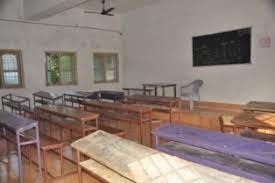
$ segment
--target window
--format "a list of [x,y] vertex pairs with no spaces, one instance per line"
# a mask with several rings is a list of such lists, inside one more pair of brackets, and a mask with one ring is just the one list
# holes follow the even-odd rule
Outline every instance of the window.
[[0,77],[1,79],[0,84],[0,88],[10,88],[23,87],[23,75],[22,77],[23,70],[21,56],[21,51],[15,50],[0,50]]
[[46,73],[47,85],[64,85],[77,84],[76,73],[76,57],[75,53],[63,52],[46,52]]
[[95,53],[94,56],[94,79],[95,83],[103,83],[114,82],[118,82],[118,54],[104,53]]

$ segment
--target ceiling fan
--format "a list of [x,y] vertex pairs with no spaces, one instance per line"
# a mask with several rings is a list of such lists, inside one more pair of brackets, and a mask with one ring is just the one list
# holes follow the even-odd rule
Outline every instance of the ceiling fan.
[[107,16],[113,16],[115,15],[110,13],[114,10],[116,9],[113,7],[106,9],[105,8],[105,2],[107,1],[103,0],[101,1],[102,3],[102,11],[100,12],[86,11],[88,10],[84,11],[84,13],[88,13],[99,14]]

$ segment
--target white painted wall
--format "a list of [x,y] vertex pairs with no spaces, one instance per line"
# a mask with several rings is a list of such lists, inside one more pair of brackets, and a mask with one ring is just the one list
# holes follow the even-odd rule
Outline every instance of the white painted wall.
[[[258,100],[275,101],[275,35],[275,0],[168,0],[161,0],[160,3],[140,9],[123,16],[123,20],[125,64],[124,86],[140,86],[141,83],[148,82],[175,82],[179,84],[187,83],[194,79],[198,78],[203,79],[205,83],[201,91],[201,96],[202,100],[234,103],[244,103],[250,100]],[[192,37],[202,35],[241,28],[253,26],[252,35],[252,60],[253,64],[247,65],[215,66],[196,68],[192,68]],[[263,36],[272,36],[272,48],[259,48],[258,39]]]
[[[23,56],[23,62],[25,82],[25,88],[12,90],[0,89],[0,96],[10,92],[21,95],[32,97],[32,93],[39,90],[44,90],[58,93],[62,93],[66,91],[77,90],[90,91],[102,89],[109,89],[120,90],[123,76],[122,70],[123,60],[121,56],[122,54],[122,46],[121,37],[118,33],[108,32],[78,28],[69,28],[39,25],[35,25],[22,23],[6,22],[0,21],[0,49],[18,49],[22,50]],[[46,86],[45,63],[45,51],[52,51],[50,50],[77,52],[78,85],[70,86]],[[83,10],[78,9],[74,9],[42,21],[49,23],[72,25],[76,25],[119,30],[121,26],[120,23],[120,17],[106,17],[83,14]],[[93,52],[115,52],[119,53],[120,58],[120,82],[112,84],[94,84],[93,67]],[[7,8],[11,9],[18,6],[15,0],[11,0],[12,3]],[[10,18],[7,14],[0,14],[0,18]],[[16,18],[13,14],[12,18]]]

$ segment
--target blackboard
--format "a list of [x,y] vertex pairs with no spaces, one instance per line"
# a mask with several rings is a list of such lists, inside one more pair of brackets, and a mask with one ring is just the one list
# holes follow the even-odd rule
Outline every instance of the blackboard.
[[225,32],[213,34],[193,37],[193,67],[202,66],[218,65],[237,64],[242,64],[251,63],[251,28],[246,28]]

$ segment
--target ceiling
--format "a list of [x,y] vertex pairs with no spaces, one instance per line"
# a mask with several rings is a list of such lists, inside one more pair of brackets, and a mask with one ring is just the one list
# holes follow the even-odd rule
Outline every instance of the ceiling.
[[[144,7],[148,5],[150,5],[159,1],[160,0],[106,0],[106,8],[113,7],[115,7],[116,8],[114,12],[114,13],[121,14],[126,13],[130,11],[135,9]],[[84,10],[99,11],[101,11],[102,6],[101,1],[102,0],[89,0],[89,1],[85,3],[78,6],[80,8]]]

